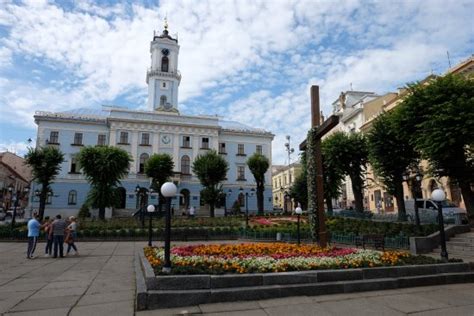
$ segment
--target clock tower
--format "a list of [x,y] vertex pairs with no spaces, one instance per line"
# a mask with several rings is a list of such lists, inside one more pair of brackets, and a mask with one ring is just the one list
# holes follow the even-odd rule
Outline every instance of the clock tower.
[[148,85],[148,106],[150,110],[170,112],[178,114],[177,101],[178,103],[178,89],[181,79],[181,75],[177,68],[178,62],[179,49],[178,40],[170,36],[168,30],[168,25],[166,19],[163,32],[159,36],[154,32],[153,40],[150,45],[151,61],[151,66],[147,71],[146,81]]

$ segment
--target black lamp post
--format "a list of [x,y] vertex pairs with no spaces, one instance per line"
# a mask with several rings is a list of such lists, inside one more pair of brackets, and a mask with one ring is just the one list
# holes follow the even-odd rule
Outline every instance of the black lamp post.
[[297,214],[297,244],[300,245],[300,215],[302,214],[302,210],[299,204],[298,205],[295,209],[295,213]]
[[140,219],[142,224],[142,228],[146,227],[145,226],[145,214],[143,210],[142,211],[141,198],[141,187],[137,184],[136,188],[135,188],[137,203],[136,202],[137,206],[140,215]]
[[172,182],[167,182],[162,185],[161,189],[161,193],[166,199],[166,212],[165,235],[165,260],[162,272],[167,273],[171,273],[170,245],[171,231],[171,199],[177,194],[177,189],[176,185]]
[[[249,191],[251,191],[250,195],[249,192],[245,192],[246,204],[246,223],[245,227],[247,230],[248,226],[249,215],[248,212],[249,212],[248,205],[248,199],[249,195],[252,196],[254,195],[255,189],[253,188]],[[243,189],[242,186],[239,190],[242,194],[243,190]]]
[[436,202],[438,207],[438,219],[440,235],[441,253],[441,257],[442,261],[447,262],[448,262],[448,255],[446,245],[446,240],[444,226],[444,220],[442,210],[442,206],[441,202],[445,200],[446,196],[444,191],[443,190],[438,188],[438,189],[433,190],[431,197],[432,197],[432,200]]
[[8,187],[8,189],[10,196],[10,204],[13,204],[14,207],[13,214],[11,222],[11,225],[12,229],[13,229],[15,222],[17,202],[17,195],[18,194],[14,193],[14,187],[11,183]]
[[148,204],[147,210],[149,217],[149,231],[148,242],[148,246],[151,247],[152,245],[152,215],[155,211],[155,206],[151,204],[149,206]]

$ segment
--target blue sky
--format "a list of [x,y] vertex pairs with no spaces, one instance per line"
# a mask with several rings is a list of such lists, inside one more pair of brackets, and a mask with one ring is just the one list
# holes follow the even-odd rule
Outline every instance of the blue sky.
[[414,1],[282,1],[143,1],[125,2],[105,1],[4,1],[0,2],[0,149],[24,154],[28,138],[35,139],[36,132],[33,116],[36,110],[59,111],[82,107],[98,108],[105,103],[146,110],[147,90],[145,76],[149,63],[149,44],[154,30],[161,31],[164,17],[168,16],[170,34],[178,33],[180,47],[179,68],[183,76],[180,87],[179,108],[185,114],[213,114],[271,131],[276,135],[273,144],[274,163],[285,163],[284,147],[285,135],[292,135],[295,147],[305,136],[310,124],[309,87],[313,84],[320,84],[322,105],[325,116],[331,112],[330,105],[342,91],[350,89],[383,93],[395,90],[408,82],[420,80],[431,73],[440,74],[448,69],[447,50],[450,54],[452,65],[469,57],[474,52],[474,1]]

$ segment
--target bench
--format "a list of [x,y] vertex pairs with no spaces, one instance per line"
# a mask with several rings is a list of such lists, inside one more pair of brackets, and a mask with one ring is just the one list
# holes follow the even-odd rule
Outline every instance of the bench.
[[356,237],[355,242],[356,247],[362,246],[364,250],[366,246],[367,245],[371,245],[376,249],[381,248],[383,252],[385,246],[384,241],[384,235],[374,234],[365,234],[367,235],[358,236]]

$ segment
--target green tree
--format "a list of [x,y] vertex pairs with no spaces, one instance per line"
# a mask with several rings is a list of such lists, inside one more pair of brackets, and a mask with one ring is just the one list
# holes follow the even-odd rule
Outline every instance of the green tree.
[[436,79],[426,84],[413,84],[408,87],[409,93],[400,106],[402,118],[403,130],[409,139],[411,144],[421,153],[422,158],[428,160],[432,172],[436,177],[447,176],[458,183],[467,209],[471,217],[474,217],[474,193],[471,188],[474,180],[474,79],[451,74]]
[[209,204],[210,210],[210,216],[214,217],[215,206],[222,191],[220,183],[225,180],[227,172],[229,169],[227,161],[213,150],[212,150],[203,155],[198,155],[198,156],[193,163],[192,170],[197,177],[204,188],[201,192],[201,198],[205,203]]
[[270,165],[268,158],[263,155],[258,153],[254,153],[253,155],[248,158],[247,162],[246,162],[255,179],[256,183],[257,206],[258,210],[258,214],[263,215],[264,211],[264,201],[265,179],[265,174],[268,170]]
[[130,162],[132,161],[131,156],[124,150],[116,147],[108,146],[88,146],[81,149],[78,156],[78,160],[82,170],[91,187],[88,196],[88,203],[93,207],[99,209],[99,219],[105,219],[105,211],[106,207],[111,207],[116,206],[118,199],[117,188],[120,183],[120,179],[124,178],[128,174]]
[[34,148],[29,148],[28,152],[25,156],[25,163],[31,167],[34,180],[42,185],[41,191],[39,197],[40,201],[39,208],[39,217],[42,221],[44,214],[45,206],[48,192],[51,190],[50,185],[58,174],[61,169],[61,165],[64,160],[64,155],[60,150],[55,147],[50,146]]
[[410,143],[408,138],[404,135],[401,123],[401,116],[400,110],[396,108],[392,111],[381,115],[374,120],[372,127],[367,136],[369,148],[369,159],[376,175],[382,180],[388,192],[396,198],[398,209],[398,219],[401,221],[406,221],[406,213],[404,201],[403,184],[403,174],[408,170],[417,166],[419,161],[419,155]]
[[331,156],[335,153],[332,149],[330,141],[323,140],[321,144],[321,148],[323,161],[323,177],[324,195],[326,202],[327,210],[330,215],[333,211],[332,199],[337,199],[341,194],[341,190],[344,177],[344,172],[337,163],[338,161],[337,156],[335,157]]
[[168,154],[165,153],[161,154],[153,154],[148,160],[145,165],[145,174],[153,180],[151,186],[159,195],[160,202],[158,207],[161,214],[162,206],[164,199],[161,193],[161,186],[170,179],[173,174],[174,165],[173,158]]
[[307,166],[306,151],[302,151],[300,154],[301,172],[298,176],[295,177],[293,184],[290,189],[290,196],[296,201],[300,203],[302,208],[306,210],[308,206],[308,196],[307,173]]
[[363,205],[364,171],[368,162],[368,153],[367,142],[363,135],[359,133],[347,134],[343,132],[336,132],[325,139],[325,151],[327,158],[326,164],[337,167],[339,172],[349,176],[351,180],[352,188],[355,200],[355,209],[361,213],[363,210]]

